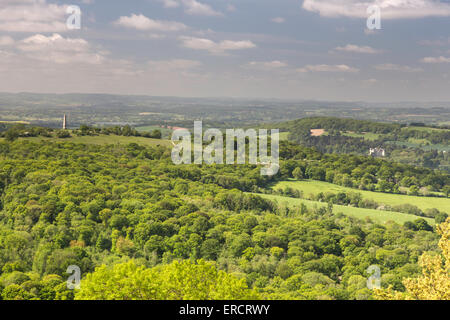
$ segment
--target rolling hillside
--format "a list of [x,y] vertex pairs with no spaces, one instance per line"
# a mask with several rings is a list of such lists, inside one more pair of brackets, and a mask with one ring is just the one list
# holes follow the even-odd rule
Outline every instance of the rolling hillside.
[[[27,140],[35,142],[46,141],[50,141],[52,140],[61,142],[62,141],[77,143],[100,145],[115,144],[124,144],[135,143],[146,146],[154,146],[158,145],[165,146],[170,146],[171,144],[169,140],[147,138],[143,137],[131,137],[112,135],[99,135],[97,136],[73,136],[70,138],[61,139],[53,138],[40,137],[20,138],[20,140]],[[4,140],[3,138],[0,138],[0,142]]]
[[[391,221],[401,224],[408,221],[413,221],[422,218],[414,215],[396,212],[361,208],[338,205],[333,205],[333,213],[342,213],[345,215],[361,219],[369,218],[373,221],[380,223],[384,223]],[[280,205],[286,205],[289,207],[298,207],[302,204],[309,208],[319,207],[327,207],[327,203],[315,201],[293,198],[275,195],[257,194],[262,197],[274,201]],[[434,225],[435,223],[434,219],[428,218],[424,218],[430,225]]]
[[294,180],[283,181],[276,184],[273,188],[275,190],[282,189],[289,187],[302,192],[305,198],[309,198],[309,195],[316,195],[321,192],[324,193],[329,192],[333,193],[344,192],[356,192],[361,194],[364,199],[371,199],[378,203],[391,206],[406,204],[416,205],[419,209],[423,210],[435,208],[441,211],[450,212],[450,199],[446,198],[434,197],[412,196],[368,191],[349,188],[340,186],[326,182],[309,180],[298,181]]

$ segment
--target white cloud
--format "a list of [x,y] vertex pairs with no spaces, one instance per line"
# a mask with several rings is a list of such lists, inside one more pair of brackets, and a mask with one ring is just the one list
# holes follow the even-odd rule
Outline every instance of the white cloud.
[[220,12],[216,11],[209,5],[202,3],[199,2],[195,0],[181,0],[182,4],[185,6],[185,10],[187,14],[196,15],[214,16],[218,16],[222,15]]
[[347,72],[352,73],[357,72],[360,70],[359,69],[351,67],[347,65],[333,65],[322,64],[318,65],[306,65],[305,67],[297,69],[297,72],[303,72],[301,73],[310,72]]
[[285,19],[281,17],[276,17],[271,19],[272,22],[280,24],[285,22]]
[[[186,14],[192,15],[215,16],[221,16],[221,13],[213,9],[210,5],[200,2],[196,0],[159,0],[157,1],[162,2],[165,8],[176,8],[182,5]],[[228,5],[227,9],[230,11],[234,8],[232,5]]]
[[382,64],[375,66],[375,69],[383,71],[390,71],[409,72],[419,72],[424,71],[420,68],[417,68],[403,65],[391,64]]
[[256,47],[256,45],[250,41],[246,40],[240,41],[224,40],[219,43],[218,46],[220,50],[235,50],[248,49]]
[[178,2],[174,0],[160,0],[158,1],[162,2],[165,8],[175,8],[180,6],[179,2]]
[[170,60],[154,60],[148,61],[148,66],[153,70],[170,71],[183,70],[187,70],[195,68],[201,66],[202,64],[201,62],[196,60],[178,59],[174,59]]
[[58,34],[54,34],[51,36],[38,34],[24,39],[17,44],[17,49],[26,55],[27,58],[59,64],[83,63],[84,64],[97,64],[102,63],[105,59],[104,53],[92,51],[89,44],[86,40],[77,38],[65,38]]
[[382,52],[380,51],[368,46],[361,46],[350,44],[347,45],[342,47],[337,47],[334,49],[335,51],[350,52],[358,53],[371,54],[376,54]]
[[211,40],[203,38],[185,37],[181,37],[182,42],[184,47],[192,49],[213,51],[217,49],[218,47],[217,43]]
[[202,38],[188,37],[181,37],[182,45],[187,48],[198,50],[204,50],[208,51],[212,53],[222,53],[226,51],[233,50],[238,50],[254,48],[257,46],[254,43],[248,40],[236,41],[228,40],[224,40],[220,42],[215,42],[209,39]]
[[430,63],[434,64],[439,63],[450,63],[450,57],[438,56],[440,57],[426,57],[422,59],[422,62],[426,63]]
[[0,31],[13,32],[61,32],[68,31],[66,24],[66,13],[67,5],[48,4],[45,0],[21,0],[15,1],[5,0],[0,2],[3,6],[0,10]]
[[55,49],[59,51],[85,51],[88,46],[88,42],[83,39],[75,39],[65,38],[58,34],[54,34],[51,36],[45,36],[40,34],[36,34],[36,35],[23,39],[17,47],[23,51],[40,51],[46,48]]
[[117,25],[128,28],[131,28],[144,31],[163,31],[170,32],[184,30],[188,27],[182,23],[172,21],[154,20],[147,17],[141,14],[137,15],[133,14],[130,16],[123,16],[113,23]]
[[425,17],[438,16],[445,17],[450,16],[450,4],[441,0],[303,0],[303,9],[313,12],[316,12],[325,17],[343,17],[364,18],[368,18],[367,8],[372,5],[376,5],[380,6],[382,19],[422,18]]
[[[0,50],[0,58],[1,58],[3,63],[7,62],[7,58],[8,59],[13,56],[15,55],[13,53],[8,51]],[[0,65],[1,67],[1,63]]]
[[269,69],[274,69],[283,68],[288,66],[288,64],[284,62],[276,60],[272,61],[268,61],[264,62],[253,61],[247,64],[248,67],[256,68]]
[[15,41],[14,40],[14,39],[8,36],[0,36],[0,46],[8,46],[13,45]]

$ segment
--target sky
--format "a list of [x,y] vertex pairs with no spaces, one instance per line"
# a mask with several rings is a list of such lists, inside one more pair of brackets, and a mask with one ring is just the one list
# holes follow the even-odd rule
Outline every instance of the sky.
[[[127,0],[74,0],[62,1],[40,0],[0,0],[0,92],[143,94],[157,96],[269,98],[353,101],[450,101],[450,0]],[[367,20],[375,11],[366,12],[373,4],[379,8],[381,29],[368,29]],[[80,20],[71,6],[77,6],[81,9]],[[78,20],[81,28],[72,28]]]

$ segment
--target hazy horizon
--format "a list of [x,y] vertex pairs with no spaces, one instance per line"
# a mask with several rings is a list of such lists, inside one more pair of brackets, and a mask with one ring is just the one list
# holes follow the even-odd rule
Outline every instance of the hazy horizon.
[[317,99],[295,98],[272,97],[230,96],[188,96],[166,95],[136,94],[106,93],[108,92],[64,92],[60,93],[50,92],[42,92],[20,91],[14,92],[12,91],[8,92],[0,91],[0,95],[5,94],[18,95],[22,94],[29,95],[53,95],[57,96],[70,95],[98,95],[111,96],[134,97],[163,98],[186,99],[216,99],[243,100],[241,101],[250,100],[272,101],[271,100],[283,102],[314,102],[321,103],[319,102],[328,103],[358,103],[381,104],[387,104],[396,103],[403,104],[412,103],[416,104],[429,103],[439,103],[450,104],[450,100],[422,100],[424,101],[417,100],[413,101],[401,100],[382,100],[378,101],[362,100],[333,100]]

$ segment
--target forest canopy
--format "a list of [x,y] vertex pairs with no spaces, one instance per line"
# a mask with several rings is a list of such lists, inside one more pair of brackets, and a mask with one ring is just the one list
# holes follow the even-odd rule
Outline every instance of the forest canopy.
[[[331,208],[285,207],[254,194],[245,193],[266,190],[273,181],[290,177],[298,167],[310,179],[328,180],[340,175],[355,181],[354,186],[364,183],[378,185],[383,182],[390,191],[407,176],[415,176],[418,186],[433,183],[438,190],[448,184],[448,175],[430,170],[392,163],[377,159],[323,154],[315,150],[286,143],[282,145],[282,167],[276,177],[262,177],[257,166],[173,165],[170,159],[170,149],[161,146],[147,147],[136,144],[98,146],[61,141],[36,143],[25,140],[0,143],[0,189],[1,193],[0,230],[0,296],[4,299],[42,299],[187,298],[227,298],[252,297],[264,299],[372,299],[374,293],[367,288],[367,268],[372,265],[380,265],[383,285],[404,292],[403,278],[420,274],[419,257],[426,252],[438,252],[438,236],[432,227],[413,229],[392,222],[380,223],[346,216]],[[82,289],[78,292],[66,288],[67,267],[77,265],[82,271]],[[109,287],[107,277],[108,273],[130,275],[123,278],[124,292],[118,292],[113,288],[95,291],[97,284]],[[198,276],[203,274],[212,289],[193,292],[189,286],[198,284]],[[148,282],[142,273],[150,279],[169,276],[174,278],[168,282]],[[143,285],[138,292],[126,292],[136,281]],[[177,283],[183,287],[182,291],[173,291]]]

